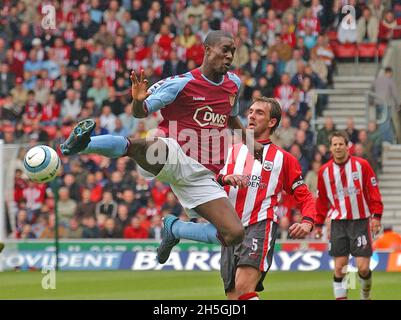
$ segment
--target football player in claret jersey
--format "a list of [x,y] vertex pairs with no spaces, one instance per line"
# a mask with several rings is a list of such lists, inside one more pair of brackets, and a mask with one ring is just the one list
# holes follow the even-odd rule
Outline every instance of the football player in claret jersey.
[[222,247],[221,264],[221,274],[228,299],[257,300],[259,295],[255,291],[263,291],[263,281],[271,265],[273,256],[274,246],[277,235],[278,218],[277,213],[281,195],[283,190],[294,196],[303,217],[302,222],[292,224],[289,229],[291,238],[300,239],[308,235],[313,228],[316,212],[314,199],[303,180],[301,167],[296,158],[271,142],[270,136],[278,126],[281,118],[281,107],[276,99],[261,97],[255,99],[249,109],[248,122],[248,129],[254,130],[255,139],[264,146],[261,162],[254,159],[246,146],[242,144],[234,145],[229,151],[226,164],[217,178],[218,182],[223,185],[245,229],[245,236],[243,242],[237,245],[228,247]]
[[[96,153],[112,158],[128,156],[135,160],[141,168],[144,175],[154,177],[169,184],[183,206],[191,216],[194,212],[212,223],[200,224],[180,221],[177,217],[169,215],[164,218],[163,239],[157,251],[158,263],[166,263],[171,250],[182,238],[217,244],[232,245],[242,241],[244,233],[242,224],[222,187],[215,181],[215,175],[224,165],[225,157],[221,143],[213,144],[213,139],[228,127],[232,129],[240,129],[243,141],[248,141],[245,129],[238,118],[238,103],[237,99],[241,80],[234,74],[228,71],[232,62],[236,48],[231,34],[221,31],[211,31],[205,40],[205,53],[203,63],[200,67],[185,74],[168,78],[157,83],[148,90],[147,81],[141,71],[139,78],[133,71],[132,76],[133,115],[138,118],[143,118],[160,109],[164,119],[159,126],[159,132],[165,136],[151,139],[128,139],[124,137],[108,135],[89,137],[94,127],[94,120],[84,120],[76,126],[68,139],[61,147],[63,154],[70,155],[78,152],[85,153]],[[251,141],[256,159],[260,156],[263,145]],[[183,145],[189,150],[183,151]]]
[[316,235],[321,238],[321,230],[327,215],[331,220],[330,227],[329,254],[334,257],[334,278],[333,285],[334,295],[337,300],[347,299],[347,289],[345,277],[350,254],[355,257],[361,285],[361,299],[365,300],[370,299],[370,294],[372,283],[372,273],[370,269],[370,258],[372,254],[372,241],[371,230],[375,235],[380,231],[383,206],[377,180],[373,170],[367,160],[350,155],[348,148],[348,135],[344,132],[333,132],[329,138],[332,159],[322,166],[318,174],[318,196],[316,202],[317,211],[316,224]]

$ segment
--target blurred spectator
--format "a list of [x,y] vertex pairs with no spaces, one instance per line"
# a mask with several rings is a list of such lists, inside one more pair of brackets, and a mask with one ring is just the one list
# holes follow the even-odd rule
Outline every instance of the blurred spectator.
[[10,73],[9,66],[7,63],[1,63],[0,70],[0,98],[5,96],[14,88],[15,80],[15,74],[11,72]]
[[376,103],[376,108],[377,118],[381,120],[382,123],[379,128],[383,138],[383,141],[386,141],[392,143],[394,139],[394,132],[392,122],[392,111],[394,107],[398,107],[400,103],[400,96],[398,92],[396,84],[393,78],[393,71],[391,67],[386,67],[383,75],[378,76],[373,83],[373,89],[375,93],[379,98]]
[[287,149],[292,145],[295,140],[295,133],[297,132],[297,128],[291,127],[291,123],[289,118],[285,116],[285,117],[282,118],[280,126],[279,126],[275,132],[275,136],[277,140],[275,143],[277,143],[277,144],[285,149]]
[[376,43],[378,38],[379,25],[379,21],[372,13],[370,7],[364,7],[362,17],[359,18],[357,22],[357,43]]
[[301,146],[296,143],[295,143],[290,146],[289,151],[299,162],[301,166],[302,170],[302,175],[305,176],[309,169],[309,163],[307,159],[303,153],[302,154]]
[[77,207],[77,202],[74,200],[70,198],[70,196],[69,191],[67,187],[61,187],[59,190],[58,212],[58,214],[60,218],[60,224],[62,224],[66,226],[68,225],[69,221],[74,215],[76,211]]
[[140,27],[139,22],[131,18],[131,13],[128,11],[124,11],[121,23],[125,31],[127,39],[132,39],[139,34],[140,30]]
[[91,190],[87,188],[83,188],[81,192],[81,200],[82,201],[78,202],[76,210],[74,216],[78,221],[82,221],[83,217],[91,215],[92,216],[96,216],[96,205],[95,203],[91,201]]
[[136,195],[136,199],[139,200],[142,206],[146,206],[149,198],[151,195],[151,191],[148,183],[144,177],[140,175],[137,176],[135,190]]
[[253,50],[250,54],[250,59],[248,63],[246,65],[245,63],[244,69],[248,70],[251,73],[252,77],[257,78],[257,79],[261,77],[262,73],[262,61],[261,61],[259,53],[257,51]]
[[90,54],[88,50],[84,47],[84,43],[82,39],[80,38],[76,38],[74,42],[74,45],[71,51],[70,58],[69,66],[73,68],[78,68],[81,64],[85,65],[90,63]]
[[164,184],[158,180],[156,180],[155,179],[153,188],[151,190],[152,199],[153,199],[157,207],[161,208],[161,207],[165,202],[167,198],[167,194],[169,193],[169,187]]
[[122,203],[124,203],[128,208],[130,217],[134,216],[143,205],[142,205],[141,201],[136,198],[136,193],[131,189],[125,189],[122,194]]
[[401,29],[397,29],[401,24],[400,22],[395,19],[394,14],[394,13],[390,10],[383,13],[383,20],[381,20],[379,28],[379,41],[386,42],[391,40],[392,39],[399,39],[401,36]]
[[248,63],[249,59],[249,51],[247,47],[243,43],[240,37],[236,36],[238,37],[234,37],[234,41],[235,43],[236,49],[232,63],[232,67],[236,69],[240,69],[241,68]]
[[384,233],[378,238],[374,241],[373,245],[373,249],[376,250],[390,250],[394,252],[395,251],[401,251],[401,235],[393,231],[392,227],[388,225],[387,225],[383,228]]
[[130,219],[127,205],[123,203],[122,203],[118,205],[117,210],[117,215],[115,219],[116,225],[116,226],[121,234],[127,225],[128,226],[130,222]]
[[103,101],[103,106],[107,105],[110,106],[112,113],[117,116],[123,113],[124,111],[124,106],[120,98],[117,97],[115,88],[112,86],[111,85],[108,89],[108,97],[107,99]]
[[302,57],[300,50],[296,49],[292,51],[292,59],[291,59],[286,63],[285,72],[288,73],[291,78],[297,73],[299,63],[301,63],[305,66],[305,62]]
[[70,220],[69,225],[65,233],[65,237],[71,239],[79,239],[83,237],[83,229],[78,219],[74,218],[73,218],[71,219]]
[[331,117],[326,117],[324,121],[324,127],[318,130],[317,134],[317,138],[316,145],[325,145],[328,149],[329,147],[329,141],[328,139],[330,134],[335,131],[335,128],[333,120]]
[[31,89],[28,93],[27,98],[28,98],[26,103],[25,106],[23,117],[23,123],[26,125],[30,125],[35,121],[39,121],[41,117],[42,107],[42,105],[36,101],[35,96],[35,92]]
[[126,137],[130,136],[130,134],[129,130],[124,127],[123,128],[122,122],[120,118],[116,118],[115,121],[115,125],[114,130],[113,130],[109,133],[112,135],[122,136]]
[[92,216],[87,216],[86,218],[85,216],[82,222],[83,226],[83,230],[82,237],[85,238],[99,238],[100,236],[100,232],[99,228],[96,223],[96,219]]
[[35,234],[32,230],[32,226],[29,224],[25,224],[22,228],[22,230],[20,236],[21,239],[34,239],[36,238]]
[[364,158],[369,161],[372,167],[376,172],[377,169],[377,162],[373,160],[372,153],[373,155],[373,143],[372,141],[368,139],[368,135],[366,130],[360,130],[358,136],[358,141],[363,147],[363,158]]
[[107,87],[103,86],[102,81],[100,78],[93,78],[93,83],[91,88],[89,88],[87,95],[88,98],[93,98],[95,102],[97,107],[100,108],[104,100],[105,101],[108,97],[108,91]]
[[113,114],[110,106],[106,104],[102,107],[102,110],[100,116],[100,126],[106,129],[110,132],[114,131],[116,124],[116,119],[117,119],[116,115]]
[[22,190],[23,198],[26,202],[26,208],[28,212],[28,218],[30,222],[34,221],[36,217],[40,210],[40,208],[45,198],[45,185],[41,185],[36,183],[29,180],[27,188],[26,187],[23,191]]
[[37,219],[35,223],[32,226],[31,231],[33,232],[34,236],[34,238],[42,238],[42,234],[46,231],[45,230],[49,228],[48,223],[49,218],[48,216],[44,214],[40,214]]
[[13,103],[15,103],[17,105],[25,105],[28,99],[28,91],[22,86],[23,82],[23,78],[19,77],[17,78],[16,79],[15,86],[10,92],[13,98]]
[[168,211],[170,215],[171,214],[177,217],[180,215],[182,208],[182,207],[178,201],[177,200],[175,196],[172,192],[168,192],[166,197],[166,201],[163,205],[161,209],[163,211]]
[[118,206],[116,202],[114,200],[111,192],[107,190],[103,192],[103,197],[101,201],[96,204],[95,214],[97,218],[100,215],[104,215],[108,217],[115,217],[117,212],[117,208]]
[[375,121],[370,121],[368,125],[368,140],[372,142],[373,147],[372,148],[372,156],[375,162],[377,162],[379,167],[380,167],[381,162],[382,148],[382,138],[381,134],[379,130],[377,130],[377,125]]
[[85,12],[84,14],[83,12],[82,20],[79,24],[76,30],[77,34],[77,36],[85,40],[87,40],[93,38],[96,33],[97,33],[99,29],[99,25],[96,22],[92,21],[91,17],[89,12]]
[[308,62],[313,72],[314,72],[318,75],[322,82],[326,84],[328,81],[328,70],[327,66],[322,59],[318,57],[316,52],[312,50],[310,59]]
[[378,20],[380,21],[383,17],[384,12],[385,8],[382,2],[382,0],[371,0],[373,1],[369,1],[368,7],[369,7],[371,11],[373,16]]
[[68,188],[69,192],[70,198],[78,202],[81,200],[81,193],[80,186],[76,183],[75,178],[76,177],[72,174],[68,173],[64,175],[63,182],[63,186]]
[[103,238],[122,238],[122,234],[121,233],[118,229],[116,225],[114,220],[111,218],[107,218],[104,227],[100,232],[100,237]]
[[43,105],[41,117],[41,123],[44,125],[49,125],[54,126],[58,124],[58,120],[61,112],[61,108],[59,104],[57,103],[56,98],[54,94],[50,94],[48,99]]
[[149,230],[149,238],[153,239],[157,241],[160,241],[162,237],[162,230],[163,228],[162,219],[160,215],[154,215],[151,219],[151,226]]
[[314,196],[316,196],[317,188],[317,179],[319,170],[322,164],[320,163],[322,162],[314,161],[313,161],[311,165],[311,170],[308,171],[305,177],[305,183],[308,187],[311,192],[312,192]]
[[290,78],[288,74],[284,73],[281,77],[281,84],[275,88],[274,92],[274,96],[279,102],[281,106],[283,112],[287,112],[292,102],[293,94],[295,90],[295,87],[290,84]]
[[354,119],[351,117],[347,119],[346,127],[345,131],[348,135],[350,141],[355,144],[356,142],[357,144],[358,140],[359,130],[355,128]]
[[68,89],[70,90],[67,90],[66,97],[63,101],[61,105],[61,113],[62,121],[65,123],[71,123],[76,121],[81,111],[82,105],[82,103],[78,96],[76,91],[72,89]]
[[328,81],[330,85],[332,82],[332,75],[334,71],[334,56],[335,58],[333,51],[330,46],[327,36],[323,35],[319,35],[317,39],[317,42],[315,47],[311,49],[311,55],[315,53],[317,57],[318,58],[322,60],[326,65],[328,69]]
[[15,233],[16,238],[20,238],[23,230],[23,227],[27,224],[29,224],[28,215],[26,210],[24,209],[19,209],[17,213],[16,218],[15,228],[16,234]]
[[[41,235],[41,238],[44,239],[54,239],[55,237],[55,214],[51,214],[50,216],[49,214],[48,224],[46,228],[43,231]],[[58,236],[61,238],[65,238],[66,230],[66,229],[63,223],[59,222],[58,231]]]
[[182,74],[188,71],[187,66],[183,61],[179,60],[178,59],[177,53],[173,50],[172,50],[169,55],[169,59],[165,61],[164,66],[163,64],[162,78],[166,78],[171,76],[176,75]]
[[125,239],[144,239],[148,238],[148,232],[145,228],[140,225],[140,219],[136,216],[131,218],[130,223],[129,225],[125,227],[124,232],[123,234]]

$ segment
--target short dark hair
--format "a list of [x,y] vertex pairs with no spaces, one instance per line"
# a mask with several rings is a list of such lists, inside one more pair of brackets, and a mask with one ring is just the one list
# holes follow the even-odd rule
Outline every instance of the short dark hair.
[[272,135],[279,125],[280,121],[281,121],[282,111],[281,107],[278,101],[274,98],[270,98],[263,96],[259,97],[257,97],[253,99],[252,104],[259,102],[265,103],[269,105],[270,105],[270,119],[276,118],[275,119],[277,120],[276,124],[272,127],[270,132]]
[[233,39],[233,35],[230,33],[225,31],[219,30],[214,30],[209,32],[204,41],[204,45],[207,46],[214,46],[219,42],[220,42],[222,38],[226,38]]
[[347,133],[344,131],[335,131],[329,135],[329,140],[330,146],[332,143],[332,139],[335,137],[342,137],[344,140],[346,145],[348,145],[349,141],[349,137]]
[[386,73],[391,72],[393,72],[393,69],[390,67],[386,67],[385,70]]

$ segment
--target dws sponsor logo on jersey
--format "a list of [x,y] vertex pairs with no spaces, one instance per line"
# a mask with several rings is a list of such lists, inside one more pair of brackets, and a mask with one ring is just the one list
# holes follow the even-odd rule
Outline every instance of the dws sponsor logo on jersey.
[[209,125],[212,126],[220,127],[224,127],[227,119],[227,116],[222,114],[214,113],[212,108],[209,106],[203,106],[205,107],[198,108],[195,112],[193,118],[199,125],[199,126],[204,127]]

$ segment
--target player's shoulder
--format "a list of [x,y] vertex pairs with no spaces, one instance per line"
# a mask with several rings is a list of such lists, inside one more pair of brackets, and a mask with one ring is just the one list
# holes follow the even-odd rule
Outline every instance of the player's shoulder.
[[169,77],[161,80],[152,85],[148,90],[152,93],[158,89],[161,88],[168,87],[169,89],[173,89],[182,90],[188,82],[194,79],[194,78],[191,72],[186,73]]
[[241,85],[241,81],[237,74],[236,74],[232,72],[227,72],[227,76],[229,80],[233,81],[237,86],[239,88]]
[[270,148],[273,148],[278,151],[276,152],[280,152],[284,155],[283,156],[284,161],[296,161],[297,163],[297,159],[290,153],[281,147],[273,143],[271,143],[270,146]]
[[322,165],[319,170],[319,174],[321,174],[329,167],[333,164],[333,159],[330,159],[330,160],[323,164]]
[[365,159],[360,157],[354,156],[350,156],[350,160],[360,164],[363,167],[370,167],[370,166],[369,162]]

